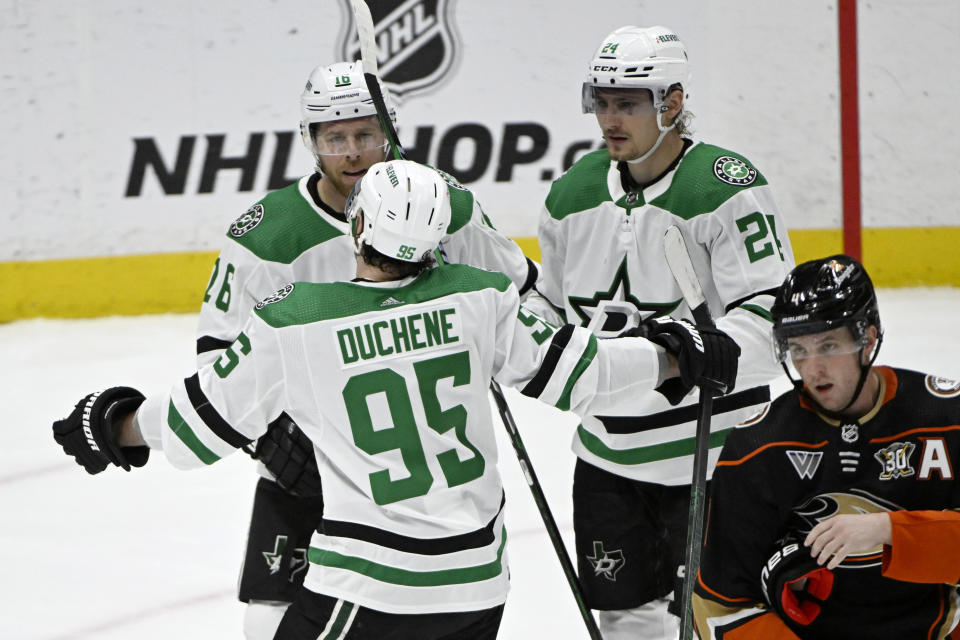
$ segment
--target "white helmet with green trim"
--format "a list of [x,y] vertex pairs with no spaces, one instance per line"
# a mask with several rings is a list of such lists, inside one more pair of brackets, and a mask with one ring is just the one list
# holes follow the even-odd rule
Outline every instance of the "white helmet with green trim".
[[[451,220],[451,211],[446,182],[437,171],[413,161],[393,160],[372,165],[354,187],[347,202],[345,210],[357,250],[365,243],[385,256],[406,262],[419,262],[428,254],[438,247]],[[362,222],[358,217],[362,211]]]
[[660,134],[651,148],[638,157],[626,161],[632,164],[644,162],[657,150],[667,133],[675,127],[680,118],[679,113],[670,126],[663,126],[662,115],[670,109],[663,102],[672,89],[679,86],[685,99],[689,96],[690,74],[686,51],[682,42],[674,31],[664,26],[642,27],[624,26],[608,35],[598,49],[590,63],[582,91],[582,107],[584,113],[598,113],[597,91],[605,89],[643,89],[650,92]]
[[[320,65],[311,72],[300,98],[301,110],[300,132],[303,142],[309,151],[316,156],[328,154],[330,150],[318,149],[315,137],[316,131],[311,132],[311,125],[372,116],[376,116],[376,110],[364,77],[361,62],[338,62],[331,65]],[[382,86],[384,101],[391,120],[396,123],[396,110],[388,90]],[[385,145],[385,141],[377,141],[377,146]]]
[[667,94],[674,85],[680,85],[685,97],[689,95],[690,75],[687,53],[681,40],[673,30],[663,26],[646,27],[624,26],[614,31],[605,38],[590,63],[583,87],[583,113],[595,112],[594,88],[643,88],[651,91],[655,108],[659,111]]

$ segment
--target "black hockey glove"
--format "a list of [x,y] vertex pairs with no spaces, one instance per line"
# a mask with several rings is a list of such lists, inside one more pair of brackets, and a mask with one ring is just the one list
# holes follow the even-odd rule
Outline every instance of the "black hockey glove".
[[806,626],[812,623],[820,613],[822,606],[832,591],[834,576],[832,571],[819,565],[802,543],[802,537],[791,532],[778,541],[771,556],[761,571],[761,589],[768,604],[782,617],[797,624]]
[[129,471],[132,467],[140,467],[147,463],[149,448],[145,446],[119,448],[115,440],[116,429],[115,418],[125,416],[138,408],[145,398],[139,391],[128,387],[112,387],[103,391],[89,394],[79,401],[69,416],[53,423],[54,440],[90,474],[102,472],[110,463]]
[[715,396],[728,393],[734,388],[740,349],[734,340],[718,329],[707,327],[697,327],[688,321],[663,317],[644,323],[648,339],[663,347],[677,359],[681,377],[668,379],[656,389],[673,405],[677,404],[697,385],[711,389]]
[[252,457],[261,461],[275,478],[278,485],[287,492],[306,498],[315,497],[321,495],[321,483],[312,442],[286,413],[282,413],[280,417],[268,425],[268,430],[258,441]]

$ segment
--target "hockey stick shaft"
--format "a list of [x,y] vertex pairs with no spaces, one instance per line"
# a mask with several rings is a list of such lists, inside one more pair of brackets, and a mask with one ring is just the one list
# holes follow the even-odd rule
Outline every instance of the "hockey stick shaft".
[[520,435],[508,404],[498,383],[492,380],[490,387],[502,421],[509,434],[513,448],[543,521],[577,605],[592,640],[601,640],[600,632],[589,608],[586,604],[577,575],[564,545],[561,535]]
[[[693,628],[692,601],[693,588],[698,576],[703,538],[708,450],[713,399],[711,390],[701,386],[699,394],[693,468],[687,526],[687,536],[685,552],[683,584],[680,603],[681,610],[680,623],[681,640],[689,640],[694,637]],[[664,248],[669,268],[678,284],[697,325],[715,327],[679,227],[672,226],[667,229],[664,239]]]
[[361,58],[364,71],[364,78],[374,104],[380,126],[386,137],[392,153],[395,159],[406,159],[406,154],[399,142],[398,136],[388,112],[383,95],[378,75],[378,65],[374,23],[368,6],[364,0],[351,0],[352,8],[359,41]]

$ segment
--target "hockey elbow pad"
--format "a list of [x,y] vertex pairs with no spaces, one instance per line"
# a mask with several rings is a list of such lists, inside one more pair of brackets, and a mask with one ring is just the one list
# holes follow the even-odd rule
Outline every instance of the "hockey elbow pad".
[[142,467],[147,461],[150,452],[146,446],[130,447],[119,447],[116,443],[116,422],[138,408],[145,398],[139,391],[128,387],[114,387],[86,395],[77,404],[69,416],[53,423],[54,440],[90,474],[101,473],[110,463],[129,471],[131,467]]
[[772,554],[761,571],[761,588],[766,602],[782,617],[796,624],[804,626],[810,625],[820,614],[823,606],[831,594],[834,580],[833,572],[825,567],[820,566],[801,543],[801,537],[791,533],[778,541]]

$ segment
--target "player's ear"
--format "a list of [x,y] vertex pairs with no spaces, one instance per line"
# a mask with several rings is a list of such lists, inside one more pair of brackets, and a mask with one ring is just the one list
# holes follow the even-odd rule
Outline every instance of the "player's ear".
[[863,358],[867,361],[863,363],[869,362],[876,347],[878,336],[878,331],[876,325],[871,325],[866,328],[865,334],[867,341],[863,351]]
[[684,100],[684,94],[682,88],[678,85],[674,85],[668,92],[663,101],[662,105],[663,115],[666,123],[672,123],[674,119],[678,116],[682,109]]

